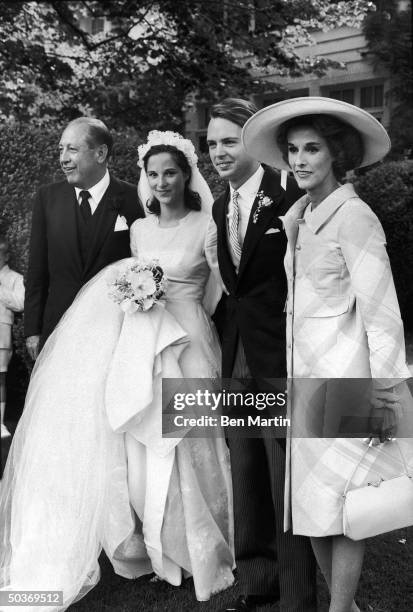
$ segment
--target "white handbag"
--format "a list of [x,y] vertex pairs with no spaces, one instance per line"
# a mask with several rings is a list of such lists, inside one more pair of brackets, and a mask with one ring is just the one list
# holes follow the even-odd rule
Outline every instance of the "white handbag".
[[360,540],[398,529],[413,525],[413,473],[409,471],[404,457],[398,442],[394,441],[399,450],[405,473],[396,477],[386,479],[380,478],[376,481],[369,482],[366,486],[349,490],[353,478],[362,461],[371,448],[370,444],[355,467],[347,482],[343,495],[343,534],[353,540]]

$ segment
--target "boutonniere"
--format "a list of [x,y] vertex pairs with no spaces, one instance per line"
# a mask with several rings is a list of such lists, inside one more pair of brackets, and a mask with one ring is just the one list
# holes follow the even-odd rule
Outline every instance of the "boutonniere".
[[273,200],[268,196],[266,196],[262,190],[257,192],[258,204],[258,205],[253,215],[253,224],[257,223],[260,212],[263,208],[267,208],[273,204]]

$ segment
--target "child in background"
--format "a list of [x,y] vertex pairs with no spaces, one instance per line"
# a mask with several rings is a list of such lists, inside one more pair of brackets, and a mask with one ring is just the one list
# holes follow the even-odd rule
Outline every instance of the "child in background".
[[1,439],[11,435],[4,423],[4,415],[6,403],[6,375],[12,352],[12,326],[14,319],[14,312],[22,312],[24,305],[24,284],[22,275],[10,269],[7,264],[9,257],[9,252],[8,243],[6,239],[0,236],[0,405],[1,427]]

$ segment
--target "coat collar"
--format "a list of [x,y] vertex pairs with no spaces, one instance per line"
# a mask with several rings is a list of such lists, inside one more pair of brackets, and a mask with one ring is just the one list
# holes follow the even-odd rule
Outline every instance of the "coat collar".
[[302,218],[305,209],[308,205],[310,201],[308,195],[304,195],[298,200],[294,203],[285,215],[281,217],[287,237],[290,250],[294,252],[298,231],[298,225],[297,220]]
[[0,270],[0,278],[4,278],[9,274],[10,270],[10,269],[8,265],[9,264],[5,264]]
[[333,215],[342,205],[347,200],[351,198],[357,197],[357,195],[352,184],[346,183],[335,190],[316,207],[306,218],[306,226],[315,234]]
[[[350,198],[357,197],[354,187],[350,184],[344,184],[335,190],[306,217],[306,226],[315,234],[334,214],[342,205],[346,201]],[[298,219],[302,218],[305,210],[311,201],[309,195],[304,195],[293,205],[282,219],[287,236],[290,249],[294,250],[298,232]]]

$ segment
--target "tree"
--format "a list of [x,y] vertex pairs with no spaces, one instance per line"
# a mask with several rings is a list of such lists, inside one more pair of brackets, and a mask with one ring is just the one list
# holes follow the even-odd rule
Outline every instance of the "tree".
[[70,83],[73,71],[64,54],[58,52],[59,45],[66,39],[64,27],[56,30],[54,12],[47,2],[41,6],[36,3],[14,2],[2,2],[0,9],[0,67],[1,73],[0,106],[3,116],[14,115],[18,117],[28,118],[35,111],[42,111],[42,107],[53,107],[49,96],[58,90],[64,97],[66,84]]
[[[93,112],[117,125],[149,124],[153,127],[179,126],[182,116],[182,105],[192,91],[206,100],[231,94],[248,95],[262,88],[262,83],[252,78],[249,70],[253,66],[285,76],[312,72],[321,73],[329,65],[325,60],[303,61],[293,52],[297,42],[310,41],[310,30],[345,24],[350,25],[360,24],[371,4],[366,0],[333,1],[329,0],[129,0],[92,1],[2,2],[0,6],[0,68],[2,72],[0,102],[3,116],[26,120],[68,119],[81,113]],[[83,19],[103,17],[111,24],[111,30],[97,36],[90,34]]]
[[407,149],[412,149],[413,137],[413,69],[412,46],[412,24],[411,5],[409,1],[401,11],[397,0],[375,0],[377,10],[369,14],[364,23],[364,30],[373,66],[385,68],[389,72],[391,85],[390,90],[392,112],[391,117],[390,130],[393,146],[393,151],[400,153]]

